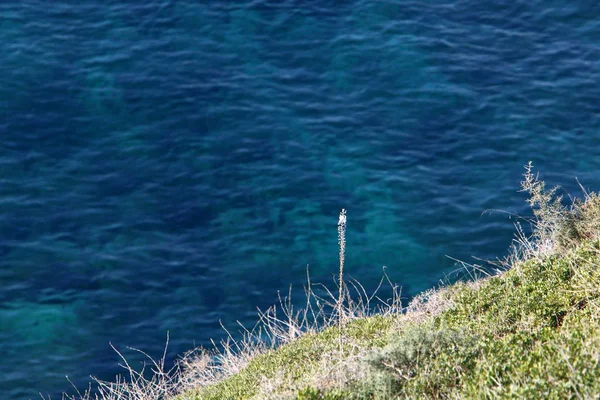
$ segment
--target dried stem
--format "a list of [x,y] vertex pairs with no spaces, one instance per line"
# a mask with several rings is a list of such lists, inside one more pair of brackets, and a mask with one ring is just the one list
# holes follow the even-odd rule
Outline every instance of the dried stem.
[[345,255],[345,244],[346,222],[346,210],[342,209],[339,216],[338,227],[339,255],[340,268],[339,271],[339,283],[338,306],[338,314],[340,329],[343,324],[343,319],[344,288],[343,271],[344,267]]

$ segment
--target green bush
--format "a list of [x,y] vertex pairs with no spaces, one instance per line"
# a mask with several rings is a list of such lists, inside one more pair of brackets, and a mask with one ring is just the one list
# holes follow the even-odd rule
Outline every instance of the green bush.
[[390,375],[396,380],[395,391],[403,396],[414,394],[420,394],[425,397],[435,398],[453,392],[459,384],[461,376],[473,367],[474,361],[479,352],[478,341],[476,336],[462,329],[452,328],[442,325],[437,327],[431,323],[410,325],[391,336],[387,345],[382,349],[374,353],[370,360],[371,364],[377,369]]

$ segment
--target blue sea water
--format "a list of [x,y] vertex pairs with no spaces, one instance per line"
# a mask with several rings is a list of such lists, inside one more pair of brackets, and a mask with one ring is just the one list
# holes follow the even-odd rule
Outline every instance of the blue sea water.
[[332,285],[337,266],[337,216],[341,207],[348,210],[346,271],[372,290],[382,276],[382,265],[407,297],[435,285],[459,267],[450,257],[470,261],[504,256],[515,232],[510,214],[529,215],[519,184],[524,164],[531,159],[548,184],[561,184],[567,193],[580,194],[575,177],[587,188],[600,189],[600,3],[595,1],[515,0],[329,1],[53,0],[3,0],[0,4],[0,380],[1,399],[34,399],[40,392],[58,399],[63,390],[73,392],[64,375],[84,389],[91,375],[111,381],[120,370],[118,356],[109,348],[109,341],[120,350],[132,345],[158,357],[170,332],[170,357],[224,336],[219,324],[235,330],[236,321],[252,326],[257,310],[277,302],[277,292],[302,287],[308,264],[312,280]]

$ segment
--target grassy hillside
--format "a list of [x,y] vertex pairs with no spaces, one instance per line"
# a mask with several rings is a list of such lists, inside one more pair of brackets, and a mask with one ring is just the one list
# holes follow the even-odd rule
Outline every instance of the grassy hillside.
[[[525,237],[519,229],[513,252],[496,274],[426,292],[414,299],[407,308],[400,308],[396,291],[387,303],[365,294],[357,283],[348,282],[338,294],[326,292],[326,296],[316,296],[309,281],[306,308],[297,313],[283,300],[284,318],[278,318],[274,309],[262,315],[260,329],[247,333],[243,342],[227,341],[221,352],[199,350],[186,356],[171,373],[159,373],[149,376],[132,372],[132,383],[102,383],[100,399],[163,399],[182,400],[235,399],[420,399],[511,398],[536,399],[599,398],[600,391],[600,198],[592,193],[566,206],[532,174],[528,165],[522,185],[534,212],[532,237]],[[343,250],[339,274],[343,277]],[[156,363],[155,370],[162,370],[162,364]],[[89,393],[79,397],[92,398]],[[376,302],[380,307],[371,309]]]
[[[354,358],[338,361],[338,327],[332,327],[321,333],[308,335],[254,358],[243,370],[216,384],[185,392],[179,399],[295,398],[302,399],[475,398],[596,398],[600,395],[600,254],[597,241],[581,243],[577,248],[542,259],[532,259],[516,265],[505,273],[484,280],[476,284],[457,284],[431,296],[443,296],[444,300],[453,303],[444,311],[414,318],[403,315],[376,316],[352,321],[344,327],[344,356]],[[322,376],[337,367],[347,374],[341,388],[336,388],[336,378]]]

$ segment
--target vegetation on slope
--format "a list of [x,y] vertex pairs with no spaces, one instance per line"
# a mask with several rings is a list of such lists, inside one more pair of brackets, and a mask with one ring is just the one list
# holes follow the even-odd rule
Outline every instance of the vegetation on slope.
[[376,370],[383,371],[394,384],[393,397],[404,398],[595,398],[600,395],[600,324],[598,317],[600,302],[600,278],[598,242],[585,242],[574,250],[542,260],[533,259],[518,265],[504,273],[486,280],[477,288],[459,284],[453,288],[454,307],[423,323],[415,325],[398,326],[388,339],[388,343],[370,359]]
[[[472,282],[461,282],[419,295],[405,310],[398,306],[397,297],[375,313],[369,312],[369,304],[376,298],[363,295],[356,303],[346,293],[344,306],[332,294],[327,302],[309,290],[306,311],[295,315],[288,303],[286,318],[280,321],[273,312],[262,315],[268,341],[249,331],[244,341],[217,354],[201,351],[184,358],[178,374],[139,379],[139,386],[117,396],[115,388],[102,399],[133,399],[168,398],[180,400],[237,399],[296,399],[300,400],[375,399],[553,398],[600,398],[600,197],[592,193],[566,206],[532,174],[528,164],[522,186],[534,210],[534,234],[526,239],[520,228],[514,253],[504,262],[500,272]],[[170,376],[163,392],[156,391],[147,397],[134,395],[165,376]],[[314,304],[322,304],[315,313]]]

